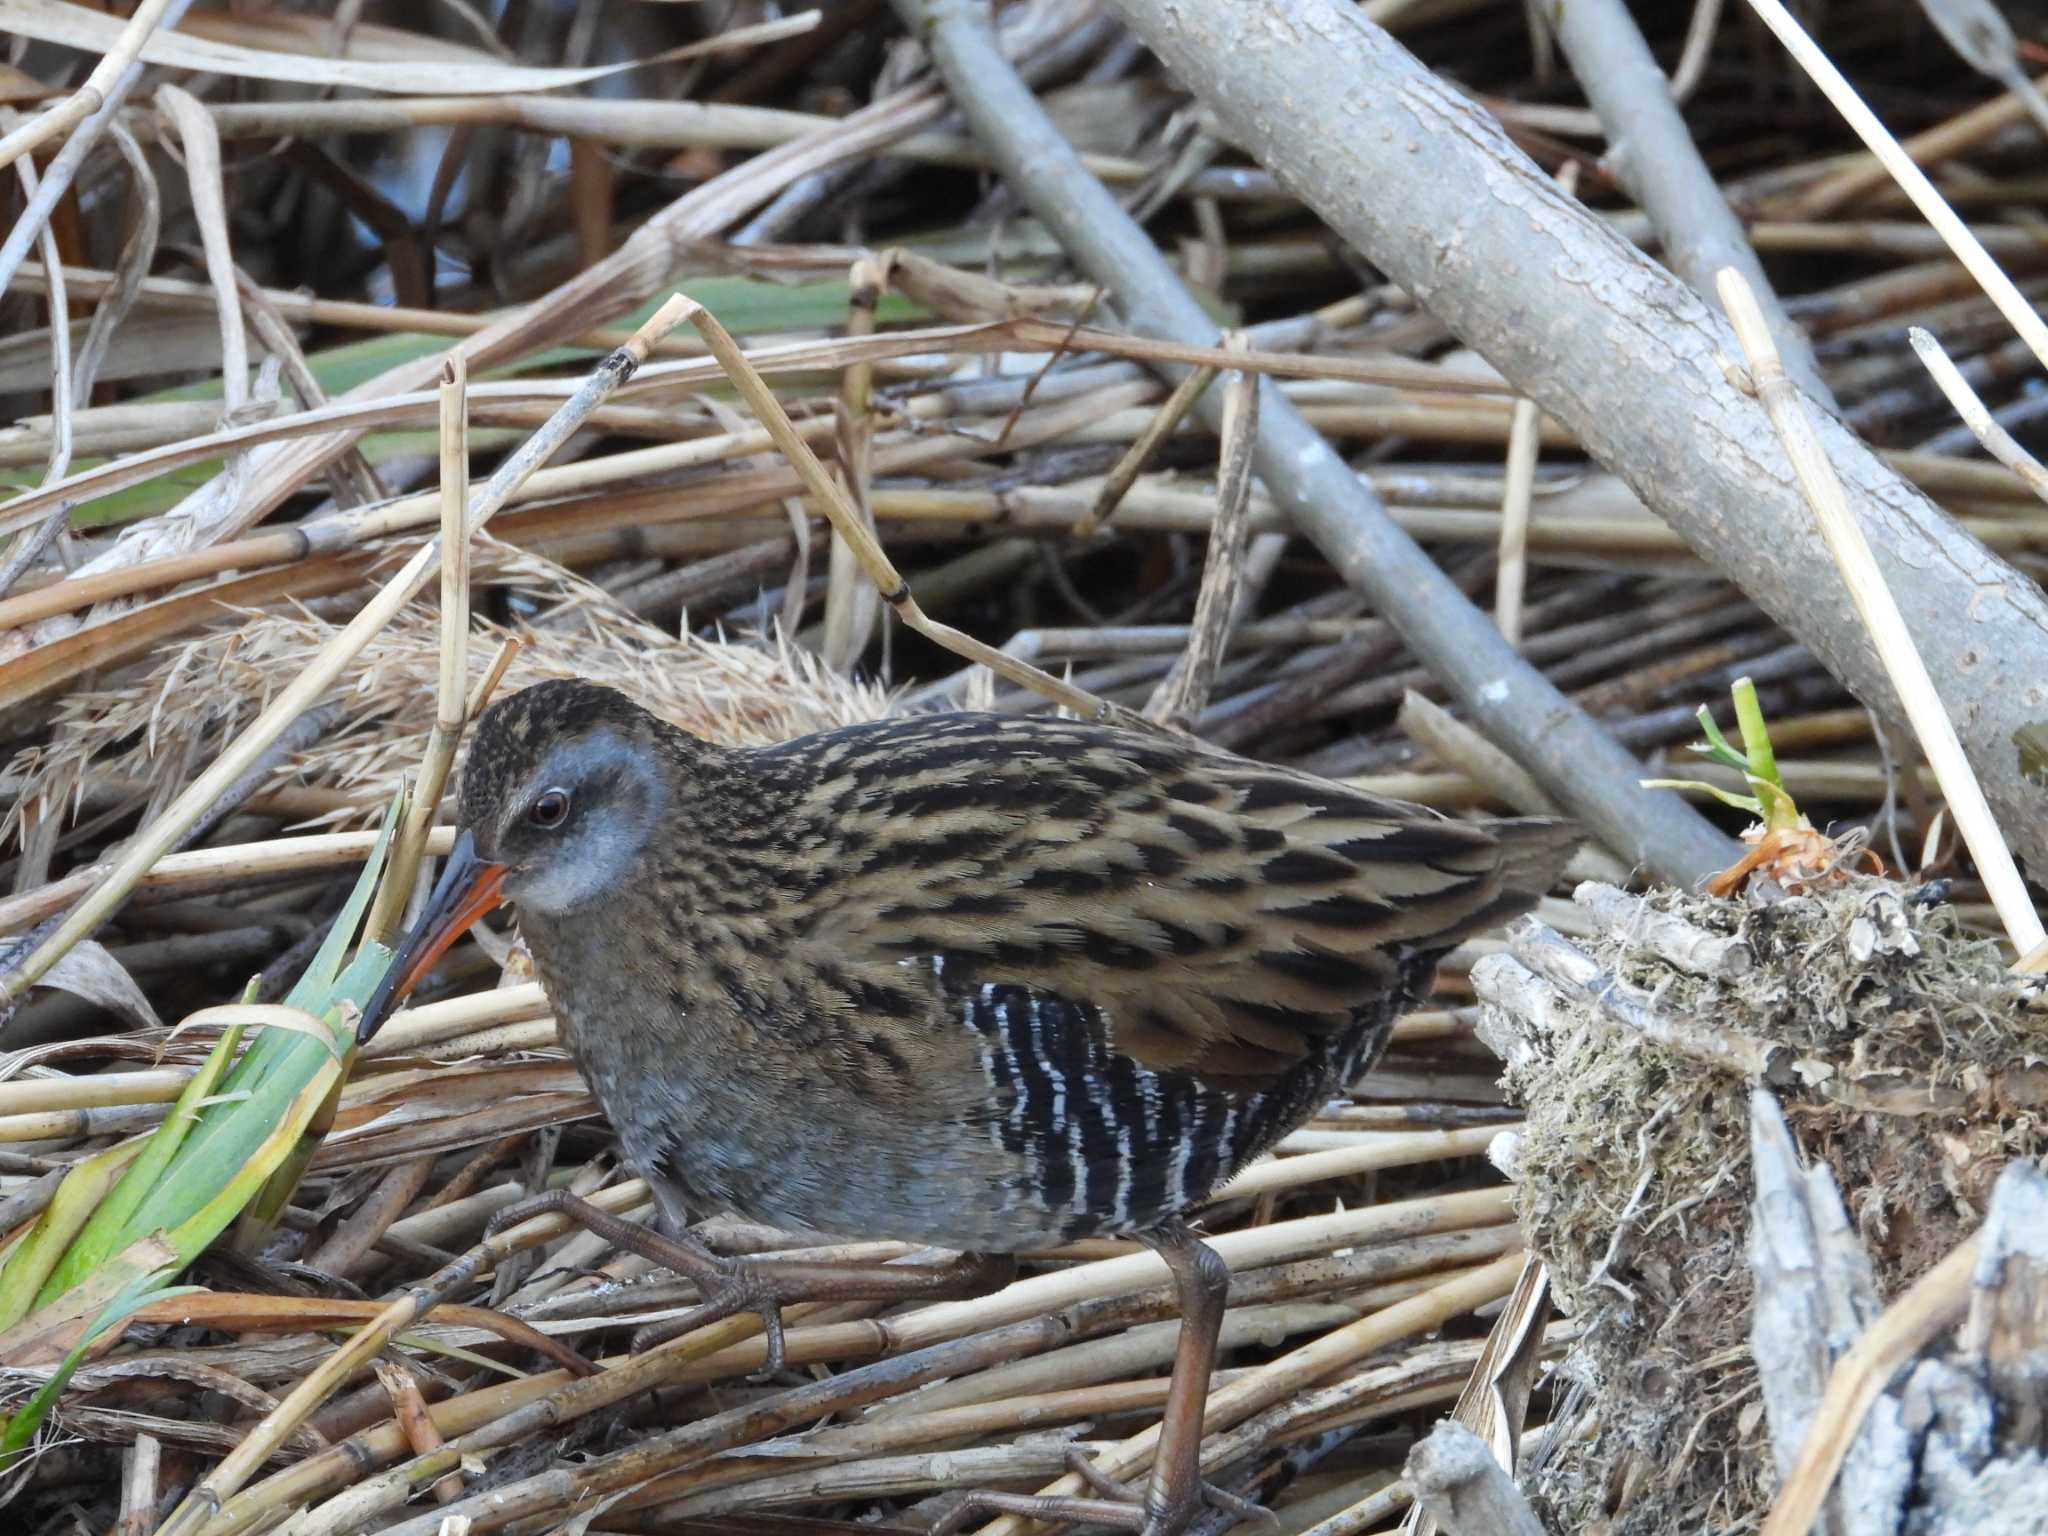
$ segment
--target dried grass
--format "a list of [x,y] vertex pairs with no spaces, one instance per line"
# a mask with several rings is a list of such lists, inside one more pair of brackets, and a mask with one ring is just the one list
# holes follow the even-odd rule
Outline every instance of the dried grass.
[[[889,691],[830,670],[782,637],[721,639],[664,632],[621,607],[603,589],[539,556],[487,539],[472,554],[472,581],[519,600],[533,615],[515,631],[523,644],[500,687],[511,692],[549,678],[580,677],[618,687],[673,724],[727,745],[763,745],[818,730],[881,717],[891,707]],[[143,780],[174,791],[333,638],[340,625],[301,607],[295,611],[232,612],[196,638],[161,649],[137,676],[63,697],[47,741],[23,750],[7,768],[25,780],[24,792],[7,811],[0,835],[19,837],[27,807],[44,812],[77,800],[96,773]],[[321,702],[339,707],[342,720],[318,748],[278,765],[264,788],[313,787],[346,792],[350,803],[307,823],[329,828],[370,826],[402,781],[416,772],[433,727],[439,666],[438,609],[424,602],[408,609],[368,645],[354,680],[334,686]],[[498,640],[514,632],[480,621],[467,659],[471,685],[487,670]]]

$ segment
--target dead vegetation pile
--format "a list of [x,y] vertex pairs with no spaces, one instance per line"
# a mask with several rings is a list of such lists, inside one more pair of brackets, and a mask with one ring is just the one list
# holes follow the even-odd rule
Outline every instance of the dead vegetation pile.
[[1888,1302],[1980,1224],[1993,1183],[2010,1160],[2039,1155],[2048,1100],[2048,1011],[2008,971],[1996,944],[1963,929],[1940,889],[1854,874],[1797,895],[1765,880],[1734,900],[1660,892],[1576,944],[1599,967],[1590,998],[1570,1002],[1552,993],[1543,1013],[1490,1011],[1509,1062],[1505,1085],[1529,1118],[1513,1144],[1517,1208],[1534,1251],[1548,1262],[1559,1307],[1583,1328],[1561,1370],[1571,1389],[1554,1449],[1531,1488],[1555,1530],[1633,1536],[1675,1531],[1754,1529],[1777,1484],[1752,1344],[1751,1077],[1703,1054],[1738,1047],[1778,1092],[1802,1156],[1831,1170]]
[[[555,563],[488,540],[472,555],[472,577],[525,616],[514,626],[477,620],[468,651],[469,683],[481,682],[505,642],[518,641],[499,686],[512,691],[552,678],[578,677],[619,688],[679,727],[726,745],[761,745],[882,716],[889,709],[890,690],[830,669],[778,630],[767,636],[665,630],[631,613],[605,590]],[[243,613],[159,654],[150,666],[121,676],[117,685],[74,690],[58,703],[46,738],[22,749],[4,771],[19,788],[0,821],[0,837],[19,836],[25,817],[47,818],[59,807],[79,808],[89,785],[111,781],[137,786],[137,797],[172,797],[334,639],[341,625],[303,607],[284,611]],[[441,634],[435,605],[425,602],[404,612],[370,642],[353,674],[332,686],[309,713],[322,724],[314,740],[272,759],[251,789],[258,809],[281,809],[292,826],[372,826],[403,782],[417,774],[434,723]]]

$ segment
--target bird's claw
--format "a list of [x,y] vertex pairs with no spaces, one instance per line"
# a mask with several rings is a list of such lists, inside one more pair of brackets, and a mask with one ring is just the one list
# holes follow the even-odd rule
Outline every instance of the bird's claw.
[[701,1304],[680,1318],[642,1330],[632,1341],[635,1353],[662,1341],[744,1313],[753,1313],[760,1319],[765,1346],[764,1363],[747,1378],[756,1383],[773,1378],[786,1368],[786,1342],[781,1309],[787,1302],[804,1298],[785,1295],[784,1290],[745,1261],[727,1256],[714,1256],[715,1273],[699,1277]]
[[1268,1508],[1208,1481],[1198,1481],[1186,1490],[1161,1491],[1151,1487],[1142,1492],[1105,1471],[1082,1446],[1069,1447],[1065,1465],[1104,1498],[1141,1507],[1145,1519],[1140,1536],[1176,1536],[1188,1527],[1203,1506],[1214,1507],[1242,1521],[1256,1521],[1270,1527],[1278,1525],[1278,1517]]

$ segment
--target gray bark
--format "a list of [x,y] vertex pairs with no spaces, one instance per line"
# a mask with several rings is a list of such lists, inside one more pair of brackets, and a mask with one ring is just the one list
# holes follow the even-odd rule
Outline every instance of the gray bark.
[[[1882,1311],[1871,1266],[1826,1164],[1803,1165],[1775,1098],[1763,1087],[1752,1091],[1753,1219],[1749,1246],[1756,1293],[1750,1334],[1779,1475],[1787,1476],[1803,1445],[1835,1362]],[[1887,1396],[1876,1404],[1848,1453],[1820,1526],[1830,1536],[1891,1536],[1913,1478],[1910,1440],[1897,1399]]]
[[1754,290],[1790,378],[1813,399],[1833,409],[1834,397],[1823,380],[1807,337],[1786,315],[1741,226],[1699,154],[1661,71],[1623,0],[1565,0],[1547,12],[1578,81],[1607,131],[1609,147],[1606,159],[1648,215],[1667,265],[1709,303],[1715,303],[1715,274],[1724,266],[1735,266]]
[[[1117,10],[1238,141],[1348,240],[1576,436],[1703,556],[1802,641],[1866,703],[1898,722],[1897,700],[1821,540],[1762,407],[1733,383],[1724,364],[1741,356],[1721,318],[1688,286],[1602,226],[1511,144],[1496,121],[1435,76],[1387,34],[1337,0],[1111,0]],[[2048,868],[2048,818],[2020,772],[2011,732],[2048,714],[2048,602],[2034,582],[1968,536],[1824,411],[1818,429],[2011,842],[2039,868]]]
[[1448,1536],[1543,1536],[1543,1526],[1484,1443],[1468,1429],[1452,1420],[1444,1420],[1410,1452],[1403,1473],[1419,1504]]

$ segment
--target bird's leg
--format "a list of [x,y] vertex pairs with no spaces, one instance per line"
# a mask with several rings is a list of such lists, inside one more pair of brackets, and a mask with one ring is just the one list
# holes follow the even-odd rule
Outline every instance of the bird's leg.
[[1015,1272],[1014,1260],[1006,1256],[964,1254],[944,1265],[838,1265],[806,1261],[752,1260],[719,1255],[685,1232],[671,1237],[608,1212],[567,1191],[552,1191],[501,1211],[490,1223],[490,1234],[540,1214],[559,1213],[612,1244],[697,1283],[704,1301],[681,1318],[643,1329],[632,1339],[635,1352],[741,1312],[753,1312],[761,1318],[767,1354],[761,1375],[778,1373],[786,1363],[781,1307],[798,1302],[895,1301],[970,1295],[1004,1282]]
[[1069,1457],[1069,1467],[1101,1497],[1025,1495],[975,1489],[933,1526],[933,1536],[952,1536],[978,1514],[1014,1514],[1037,1520],[1107,1525],[1152,1536],[1180,1536],[1205,1501],[1243,1518],[1271,1517],[1268,1510],[1201,1481],[1200,1458],[1204,1412],[1228,1295],[1229,1273],[1221,1258],[1184,1223],[1175,1220],[1138,1236],[1167,1263],[1182,1316],[1171,1377],[1149,1484],[1143,1496],[1081,1456]]
[[1182,1316],[1150,1483],[1144,1500],[1146,1536],[1173,1536],[1185,1528],[1204,1498],[1199,1462],[1204,1416],[1229,1289],[1229,1271],[1221,1257],[1184,1222],[1174,1219],[1140,1236],[1168,1264]]

